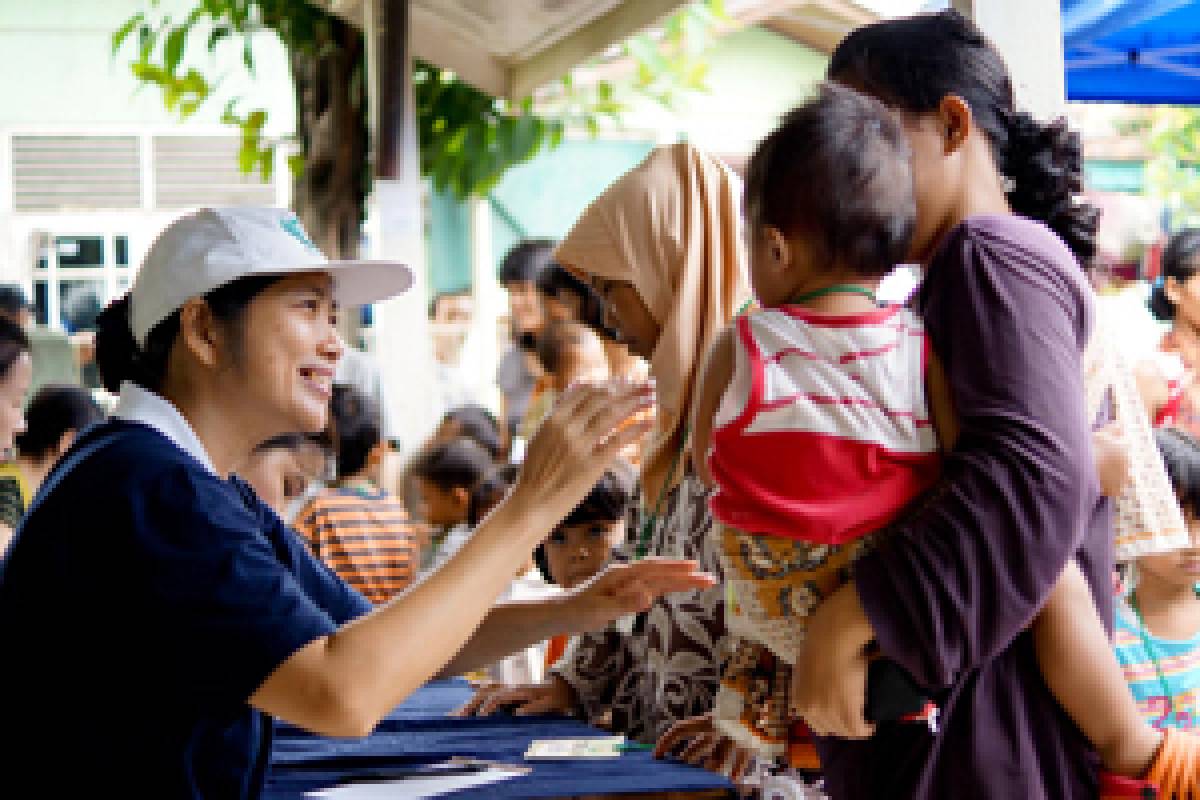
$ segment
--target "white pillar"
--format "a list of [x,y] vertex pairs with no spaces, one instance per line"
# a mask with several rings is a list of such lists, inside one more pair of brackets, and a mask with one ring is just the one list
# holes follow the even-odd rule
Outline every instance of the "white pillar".
[[954,0],[954,7],[972,18],[997,47],[1005,59],[1014,83],[1018,108],[1029,112],[1038,119],[1045,120],[1061,115],[1065,109],[1065,78],[1060,3],[1056,0]]
[[469,200],[472,274],[472,288],[474,307],[472,326],[463,355],[464,359],[471,359],[471,363],[465,365],[477,375],[479,380],[477,391],[481,401],[495,413],[500,411],[499,393],[495,378],[499,362],[501,334],[498,324],[506,311],[506,297],[499,282],[493,256],[492,239],[492,210],[486,198],[473,197]]
[[[366,3],[366,35],[372,107],[371,119],[375,121],[377,159],[382,137],[390,137],[391,161],[375,181],[371,198],[369,234],[372,258],[394,260],[407,264],[414,271],[415,285],[404,295],[381,304],[376,309],[374,351],[380,365],[385,392],[400,426],[399,437],[406,455],[413,452],[433,429],[441,410],[437,405],[433,356],[427,316],[428,283],[425,260],[422,197],[411,82],[411,52],[407,46],[395,47],[399,27],[408,28],[404,19],[386,19],[381,12],[384,1],[394,14],[407,13],[406,4],[395,0],[371,0]],[[381,52],[388,23],[397,27],[392,30],[391,47],[404,52]],[[402,92],[403,120],[397,118],[396,97]],[[384,77],[382,70],[394,70]]]

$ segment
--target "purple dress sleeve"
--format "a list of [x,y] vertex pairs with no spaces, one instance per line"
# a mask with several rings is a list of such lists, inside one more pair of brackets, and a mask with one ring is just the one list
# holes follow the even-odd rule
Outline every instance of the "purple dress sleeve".
[[1107,505],[1100,496],[1084,399],[1082,356],[1092,326],[1091,292],[1082,271],[1064,244],[1045,227],[1017,216],[974,217],[953,230],[930,266],[917,303],[935,350],[944,364],[962,431],[955,450],[947,455],[943,480],[917,511],[880,538],[880,546],[856,564],[855,585],[882,650],[931,690],[943,709],[941,733],[876,734],[871,744],[830,743],[830,780],[839,797],[867,796],[853,765],[865,758],[898,766],[889,786],[907,785],[906,797],[1083,797],[1094,790],[1094,773],[1086,743],[1058,708],[1041,679],[1029,636],[1023,632],[1038,612],[1069,559],[1076,558],[1089,582],[1102,618],[1111,625],[1111,523]]
[[861,560],[855,575],[858,589],[883,651],[909,670],[918,681],[933,689],[949,686],[962,671],[978,666],[1009,646],[1036,615],[1068,560],[1078,550],[1099,495],[1088,420],[1084,408],[1082,356],[1091,325],[1089,297],[1078,266],[1037,241],[1024,241],[1045,230],[1026,222],[1023,240],[1015,242],[989,217],[986,223],[962,225],[933,264],[918,302],[933,348],[943,362],[962,433],[955,450],[947,455],[943,482],[920,510],[884,537],[878,552]]

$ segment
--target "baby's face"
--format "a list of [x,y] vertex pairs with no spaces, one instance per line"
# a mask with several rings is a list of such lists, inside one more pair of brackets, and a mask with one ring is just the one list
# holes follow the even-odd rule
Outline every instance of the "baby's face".
[[596,382],[608,379],[611,373],[606,352],[598,336],[584,336],[578,342],[565,349],[562,368],[559,374],[555,376],[555,387],[557,391],[565,391],[571,384],[579,382]]

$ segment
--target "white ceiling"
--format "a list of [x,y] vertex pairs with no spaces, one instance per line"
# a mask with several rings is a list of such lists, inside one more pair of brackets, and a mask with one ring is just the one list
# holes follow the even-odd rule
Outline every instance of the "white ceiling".
[[[651,26],[689,0],[410,0],[413,56],[456,72],[460,77],[492,95],[520,98],[634,33]],[[918,4],[928,0],[727,0],[727,12],[742,24],[762,24],[811,47],[827,52],[852,28],[878,17],[863,6],[869,3]],[[372,0],[309,0],[365,28],[366,12]]]

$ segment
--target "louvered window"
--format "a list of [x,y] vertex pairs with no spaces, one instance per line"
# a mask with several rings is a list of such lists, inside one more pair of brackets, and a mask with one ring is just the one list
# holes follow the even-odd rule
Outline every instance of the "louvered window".
[[17,211],[87,209],[133,209],[141,206],[141,176],[138,138],[134,136],[18,136],[12,137],[13,203]]
[[264,183],[258,173],[242,174],[238,165],[239,140],[235,137],[159,136],[154,138],[155,207],[164,208],[184,208],[201,206],[250,205],[274,205],[276,198],[275,177]]

